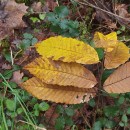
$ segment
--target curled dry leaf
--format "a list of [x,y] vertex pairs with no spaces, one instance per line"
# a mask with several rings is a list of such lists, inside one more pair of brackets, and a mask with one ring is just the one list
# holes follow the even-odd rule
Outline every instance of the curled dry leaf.
[[42,82],[42,81],[35,77],[33,77],[22,84],[19,86],[21,86],[30,93],[34,96],[38,98],[39,99],[52,101],[58,103],[73,104],[77,104],[89,101],[90,97],[93,97],[95,95],[96,91],[95,89],[88,89],[78,88],[71,86],[59,87],[61,86],[55,85],[49,85]]
[[64,62],[75,62],[83,64],[91,64],[98,63],[99,61],[98,55],[94,48],[93,49],[90,45],[86,44],[83,42],[75,39],[62,37],[60,36],[56,36],[58,37],[54,37],[48,38],[48,39],[41,42],[35,45],[37,51],[40,55],[45,56],[48,58],[51,58],[53,60],[60,60]]
[[107,91],[109,93],[123,93],[130,92],[130,62],[128,62],[126,63],[121,66],[110,75],[107,79],[104,84],[104,88],[106,92]]
[[105,57],[104,65],[106,69],[109,69],[116,68],[127,61],[128,60],[130,56],[129,52],[129,48],[122,42],[118,42],[117,45],[113,50],[114,51],[108,52],[106,52]]
[[117,44],[117,36],[116,32],[113,32],[109,34],[105,35],[101,34],[103,33],[97,32],[96,32],[94,36],[95,47],[100,48],[104,48],[106,52],[111,52]]
[[81,65],[76,63],[64,63],[60,61],[53,61],[48,59],[44,57],[45,58],[41,57],[43,58],[38,58],[36,59],[32,62],[25,66],[24,69],[29,70],[30,73],[37,77],[41,80],[47,83],[48,84],[56,84],[65,86],[69,85],[71,86],[75,86],[81,88],[90,88],[94,87],[97,83],[95,76],[88,70]]
[[124,18],[125,19],[119,18],[117,17],[118,20],[120,24],[129,24],[130,22],[130,13],[128,13],[128,5],[124,4],[116,4],[115,8],[115,12],[120,16]]
[[5,7],[4,5],[3,10],[0,10],[0,13],[5,15],[1,16],[3,17],[0,17],[0,34],[3,34],[0,36],[0,40],[4,39],[7,34],[10,35],[11,35],[11,31],[13,31],[13,29],[18,28],[26,27],[26,26],[22,19],[23,15],[25,15],[26,11],[26,10],[28,7],[24,5],[26,4],[19,4],[14,1],[14,0],[10,0],[3,3],[5,3]]
[[19,69],[18,71],[13,72],[13,77],[11,81],[16,82],[14,83],[20,84],[22,82],[22,78],[24,75],[22,71],[21,73]]

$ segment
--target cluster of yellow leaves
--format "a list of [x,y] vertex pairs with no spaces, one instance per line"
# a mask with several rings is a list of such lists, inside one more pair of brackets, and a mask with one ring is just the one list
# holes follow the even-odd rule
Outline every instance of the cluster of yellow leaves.
[[[114,71],[114,73],[110,75],[104,83],[103,87],[105,88],[103,89],[109,93],[123,93],[130,92],[130,62],[124,63],[130,58],[129,49],[124,43],[117,40],[117,34],[114,32],[111,33],[107,35],[103,35],[102,33],[96,32],[94,36],[95,46],[98,48],[103,48],[105,52],[105,54],[104,65],[106,69],[110,69],[119,67],[118,69]],[[121,66],[119,65],[124,64]]]
[[[90,97],[94,97],[97,91],[94,86],[98,83],[93,73],[86,68],[81,64],[94,64],[99,62],[98,53],[90,45],[78,40],[70,38],[61,37],[60,35],[56,37],[52,37],[45,40],[35,45],[37,51],[42,57],[37,58],[32,62],[25,66],[24,69],[28,70],[34,77],[25,82],[20,85],[33,95],[39,99],[52,101],[58,103],[75,104],[89,101]],[[110,69],[115,68],[123,64],[125,64],[120,67],[105,81],[104,85],[104,89],[108,92],[120,93],[129,92],[130,90],[129,86],[130,82],[130,62],[125,63],[129,58],[129,49],[124,43],[117,40],[117,36],[115,32],[113,32],[107,35],[104,35],[98,32],[96,32],[94,36],[95,47],[104,49],[104,55],[105,53],[104,61],[104,65],[106,69]],[[125,88],[122,87],[125,86]]]
[[101,34],[103,33],[97,32],[94,34],[94,37],[95,47],[100,48],[104,48],[106,52],[111,52],[113,50],[117,43],[117,37],[116,32],[113,32],[109,34],[105,35]]
[[117,40],[117,34],[114,32],[111,33],[107,35],[103,35],[102,33],[96,32],[94,36],[95,47],[99,48],[103,48],[105,52],[105,58],[104,65],[106,69],[109,69],[116,68],[122,64],[123,64],[128,60],[130,56],[129,53],[129,49],[124,43]]
[[60,36],[56,36],[58,37],[52,37],[48,39],[36,44],[35,46],[37,51],[42,57],[37,58],[32,62],[25,66],[24,69],[28,70],[30,73],[34,75],[35,76],[22,84],[20,85],[33,95],[39,99],[53,101],[58,103],[75,104],[85,102],[95,95],[96,91],[96,88],[92,88],[97,84],[97,81],[94,75],[87,69],[82,65],[80,64],[91,64],[98,63],[99,61],[98,55],[94,48],[93,48],[89,45],[84,43],[81,41],[75,39],[62,37]]

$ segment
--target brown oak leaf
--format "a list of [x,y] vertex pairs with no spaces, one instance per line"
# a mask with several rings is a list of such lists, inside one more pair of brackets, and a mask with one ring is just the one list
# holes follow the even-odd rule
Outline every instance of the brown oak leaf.
[[4,39],[6,36],[10,36],[12,33],[14,28],[15,29],[22,28],[22,27],[26,27],[26,25],[22,19],[23,15],[25,15],[26,11],[26,10],[28,7],[24,5],[26,4],[19,4],[14,1],[15,0],[11,0],[9,1],[4,2],[2,3],[1,1],[0,8],[1,6],[0,11],[0,40]]

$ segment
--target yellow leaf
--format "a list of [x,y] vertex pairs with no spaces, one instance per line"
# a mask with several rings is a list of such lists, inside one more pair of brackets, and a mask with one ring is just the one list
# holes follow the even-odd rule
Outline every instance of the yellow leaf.
[[104,88],[106,92],[107,91],[109,93],[123,93],[130,92],[130,62],[128,62],[126,63],[121,66],[110,75],[107,79],[104,84]]
[[45,58],[41,57],[43,58],[38,58],[36,59],[32,62],[23,68],[29,70],[31,74],[32,74],[36,77],[37,77],[43,81],[48,84],[56,84],[65,86],[69,85],[71,86],[75,86],[81,88],[90,88],[94,87],[97,83],[95,76],[88,70],[81,65],[76,63],[64,63],[60,61],[53,61],[48,59],[44,57]]
[[124,43],[120,42],[118,42],[118,45],[113,49],[114,50],[110,52],[106,52],[105,56],[105,60],[104,65],[106,69],[110,69],[115,68],[124,63],[128,60],[130,56],[129,53],[129,49]]
[[38,98],[39,99],[52,101],[58,103],[75,104],[81,103],[89,101],[91,95],[92,98],[95,95],[96,91],[97,90],[91,89],[83,89],[70,86],[61,87],[57,85],[49,85],[42,82],[38,78],[34,77],[21,84],[20,86],[21,86],[30,93],[34,96]]
[[75,39],[62,37],[60,36],[56,36],[58,37],[54,37],[48,38],[48,39],[36,44],[36,49],[39,54],[43,56],[47,56],[45,57],[50,58],[53,60],[60,60],[64,62],[75,62],[83,64],[91,64],[98,63],[99,61],[98,55],[94,48],[93,49],[90,45],[86,44],[83,42]]
[[94,36],[95,47],[100,48],[104,48],[106,52],[111,52],[117,44],[117,36],[116,32],[113,32],[107,35],[103,35],[102,33],[98,32],[96,32]]

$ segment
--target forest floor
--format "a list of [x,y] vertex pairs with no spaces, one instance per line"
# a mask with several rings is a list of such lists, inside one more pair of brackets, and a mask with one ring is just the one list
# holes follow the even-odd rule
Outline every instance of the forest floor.
[[[79,104],[69,105],[62,103],[56,103],[49,101],[43,101],[33,96],[19,85],[31,78],[33,76],[28,71],[23,69],[24,66],[33,61],[39,56],[35,48],[35,44],[48,38],[60,35],[65,37],[77,39],[94,47],[93,39],[95,32],[100,32],[105,35],[112,32],[116,32],[118,39],[128,47],[130,46],[130,1],[120,0],[48,0],[0,0],[0,130],[72,130],[125,130],[130,129],[130,93],[118,94],[107,94],[102,91],[102,88],[99,88],[97,96],[89,100],[89,102]],[[96,77],[96,79],[102,81],[96,87],[100,86],[107,79],[109,75],[113,73],[115,69],[104,69],[104,71],[100,73],[101,65],[103,59],[104,53],[102,49],[96,49],[101,62],[95,65],[86,65],[87,68],[92,71]]]

